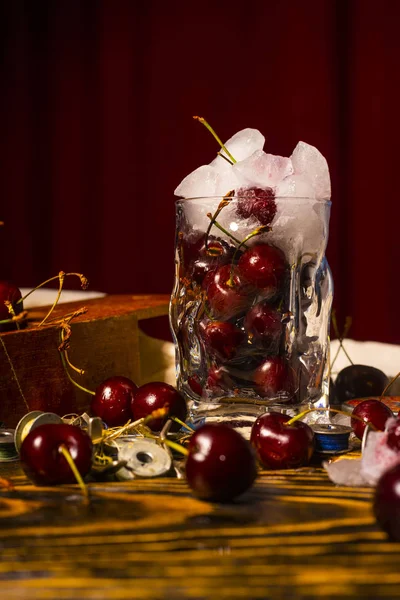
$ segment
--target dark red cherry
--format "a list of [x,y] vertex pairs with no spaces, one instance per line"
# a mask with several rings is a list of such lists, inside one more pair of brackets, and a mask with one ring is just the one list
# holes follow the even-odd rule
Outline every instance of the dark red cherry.
[[262,302],[253,306],[248,312],[244,321],[244,327],[250,337],[256,340],[260,340],[267,345],[276,345],[283,331],[282,314],[266,302]]
[[251,442],[255,448],[259,459],[264,468],[271,469],[298,468],[307,464],[310,460],[314,450],[314,435],[312,429],[306,424],[300,421],[297,421],[290,425],[286,424],[290,417],[281,413],[271,412],[264,414],[257,419],[252,427],[251,436]]
[[[6,302],[10,302],[14,311],[15,315],[17,315],[21,313],[23,309],[23,302],[18,302],[22,297],[19,288],[12,283],[7,281],[0,281],[0,321],[11,319],[12,317],[7,307]],[[0,324],[0,331],[5,331],[11,328],[15,328],[13,324]]]
[[215,392],[219,390],[226,391],[235,387],[233,381],[224,367],[213,364],[209,369],[207,376],[207,388]]
[[254,453],[249,443],[235,430],[225,424],[206,424],[197,430],[191,437],[188,448],[189,454],[186,463],[186,476],[188,483],[195,495],[204,500],[219,502],[228,502],[245,492],[252,485],[257,473],[256,463]]
[[338,403],[342,404],[346,401],[353,399],[375,396],[380,396],[387,385],[389,381],[387,377],[381,370],[365,365],[350,365],[339,372],[335,381],[335,393]]
[[270,225],[274,218],[277,210],[274,191],[270,188],[262,188],[252,187],[250,188],[241,188],[237,190],[235,195],[238,197],[236,211],[239,216],[246,219],[254,216],[262,225]]
[[94,415],[100,417],[108,426],[113,427],[123,425],[131,418],[131,403],[138,388],[136,384],[128,378],[121,376],[115,376],[107,379],[97,387],[96,391],[91,403],[91,411]]
[[206,290],[208,302],[213,314],[217,318],[221,318],[228,319],[243,311],[246,307],[249,301],[248,290],[243,285],[234,268],[232,272],[233,275],[231,279],[231,265],[227,264],[210,273],[205,279],[202,286]]
[[74,475],[67,461],[59,449],[63,444],[70,453],[80,474],[83,478],[90,470],[92,462],[92,443],[88,435],[78,427],[66,424],[43,424],[32,430],[26,437],[21,445],[20,456],[21,464],[26,475],[37,485],[48,485],[72,483],[76,482]]
[[254,381],[258,394],[263,397],[270,398],[285,396],[289,398],[293,396],[296,390],[296,380],[294,371],[282,357],[271,357],[264,360],[262,364],[254,371]]
[[[384,430],[386,422],[388,419],[394,416],[390,408],[381,401],[374,399],[366,399],[355,407],[352,413],[351,424],[355,434],[360,439],[362,439],[366,425],[369,421],[377,430]],[[361,418],[363,421],[354,418],[354,416]]]
[[[172,386],[163,382],[150,382],[139,387],[132,400],[131,407],[132,414],[135,421],[148,416],[155,410],[168,406],[168,414],[165,418],[153,419],[147,423],[148,427],[153,431],[160,431],[168,418],[168,415],[176,417],[185,422],[187,415],[187,407],[184,397]],[[178,423],[174,423],[171,427],[171,431],[177,431],[182,427]]]
[[237,267],[237,273],[242,281],[246,281],[258,288],[262,288],[266,297],[273,297],[280,289],[283,283],[287,269],[287,265],[284,254],[281,250],[271,245],[263,243],[259,243],[246,250],[240,258]]
[[199,396],[202,396],[203,390],[199,377],[196,373],[188,378],[187,382],[192,391]]
[[210,321],[200,328],[205,344],[208,349],[209,353],[218,356],[223,359],[231,359],[237,353],[238,347],[244,339],[244,332],[233,324],[229,322],[219,321]]
[[209,236],[206,245],[206,238],[205,234],[197,235],[188,236],[182,240],[182,255],[181,259],[185,267],[184,271],[189,278],[201,284],[208,273],[215,270],[220,266],[229,262],[233,254],[234,248],[222,240],[213,236]]
[[377,521],[379,525],[388,535],[391,540],[398,542],[400,541],[400,465],[397,465],[384,473],[378,481],[375,492],[373,506],[373,510]]

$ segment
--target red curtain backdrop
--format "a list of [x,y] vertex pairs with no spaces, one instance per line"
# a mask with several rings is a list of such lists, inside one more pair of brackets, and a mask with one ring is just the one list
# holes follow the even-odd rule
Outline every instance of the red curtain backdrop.
[[243,127],[256,127],[265,134],[267,151],[288,156],[299,139],[317,146],[328,159],[332,178],[332,213],[328,254],[335,281],[335,304],[340,323],[347,314],[353,316],[353,338],[400,343],[399,306],[399,145],[400,2],[396,0],[264,0],[243,2],[206,0],[202,2],[142,0],[94,1],[59,0],[55,2],[9,0],[1,4],[0,21],[2,52],[0,110],[1,141],[0,218],[7,223],[0,233],[1,278],[9,278],[22,286],[31,286],[62,270],[82,271],[91,280],[91,288],[113,293],[170,293],[173,278],[174,188],[187,173],[215,157],[216,145],[209,133],[191,118],[195,113],[207,118],[225,139]]

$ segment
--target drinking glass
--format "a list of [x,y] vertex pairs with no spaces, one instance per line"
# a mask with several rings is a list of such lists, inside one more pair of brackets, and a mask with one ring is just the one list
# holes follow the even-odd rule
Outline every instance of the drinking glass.
[[235,424],[250,424],[260,413],[273,409],[288,411],[300,405],[327,406],[329,391],[329,328],[333,289],[331,273],[325,257],[331,204],[329,200],[318,200],[307,198],[275,198],[276,214],[270,226],[263,226],[252,216],[245,218],[240,207],[240,198],[207,197],[178,200],[176,204],[176,226],[175,281],[170,303],[170,322],[176,349],[177,388],[186,396],[193,422],[229,421]]

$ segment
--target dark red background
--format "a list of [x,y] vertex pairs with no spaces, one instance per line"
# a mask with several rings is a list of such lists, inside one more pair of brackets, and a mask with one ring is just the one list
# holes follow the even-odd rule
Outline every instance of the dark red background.
[[173,190],[185,174],[214,157],[217,148],[211,136],[191,118],[194,113],[206,117],[224,139],[243,127],[256,127],[267,136],[267,151],[288,156],[299,139],[317,146],[328,159],[332,174],[333,200],[328,256],[335,278],[335,305],[341,322],[347,314],[353,317],[351,337],[400,343],[399,318],[399,143],[400,3],[396,0],[310,0],[208,1],[192,3],[185,1],[29,1],[11,0],[0,5],[0,23],[2,48],[0,110],[1,153],[0,160],[0,217],[7,225],[0,233],[1,277],[13,279],[19,285],[30,286],[62,270],[83,271],[91,280],[91,288],[111,292],[170,292],[173,278],[174,206]]

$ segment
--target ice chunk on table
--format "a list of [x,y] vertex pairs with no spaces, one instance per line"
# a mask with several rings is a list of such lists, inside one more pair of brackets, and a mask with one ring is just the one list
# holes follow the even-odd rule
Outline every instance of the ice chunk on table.
[[300,141],[295,148],[292,154],[291,159],[293,165],[294,171],[296,175],[304,175],[311,183],[315,192],[315,197],[321,199],[326,199],[331,197],[331,185],[328,165],[326,160],[317,148],[304,142]]
[[268,187],[275,188],[279,182],[293,173],[293,167],[290,159],[276,155],[268,154],[261,150],[256,150],[253,154],[233,165],[232,170],[237,174],[238,178],[243,179],[247,182],[247,185],[257,186],[263,188]]
[[[236,161],[241,161],[252,155],[257,150],[262,150],[265,142],[265,138],[258,129],[248,128],[241,130],[235,134],[224,144]],[[230,164],[225,159],[218,155],[212,162],[211,165],[217,168]],[[230,160],[228,155],[221,148],[220,152]]]
[[174,195],[186,198],[193,198],[200,197],[215,196],[217,192],[217,187],[219,175],[217,169],[210,165],[204,165],[199,167],[194,171],[187,175],[175,190]]

